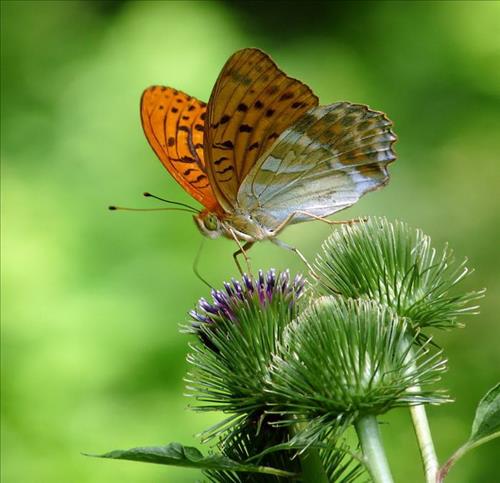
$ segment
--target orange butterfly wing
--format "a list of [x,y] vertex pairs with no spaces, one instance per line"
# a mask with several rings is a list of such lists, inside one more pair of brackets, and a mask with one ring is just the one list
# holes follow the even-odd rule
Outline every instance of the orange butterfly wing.
[[242,49],[232,55],[224,66],[212,92],[207,108],[207,124],[205,128],[205,154],[207,158],[207,172],[218,201],[226,211],[232,212],[237,205],[236,199],[239,186],[257,160],[274,142],[285,129],[293,124],[310,109],[318,105],[318,100],[309,87],[297,80],[289,77],[277,67],[267,54],[257,49]]
[[206,110],[205,103],[180,91],[165,86],[152,86],[144,91],[141,100],[141,117],[143,129],[149,143],[163,164],[178,183],[194,198],[211,211],[220,211],[219,205],[210,184],[206,169],[204,157],[204,121]]

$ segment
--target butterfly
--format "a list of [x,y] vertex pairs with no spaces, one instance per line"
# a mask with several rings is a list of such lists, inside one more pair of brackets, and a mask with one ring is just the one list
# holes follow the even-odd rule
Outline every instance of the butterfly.
[[308,86],[282,72],[266,53],[254,48],[245,48],[234,53],[225,64],[206,103],[173,88],[155,85],[145,90],[141,99],[141,121],[147,140],[162,163],[177,182],[204,207],[193,218],[202,234],[212,239],[222,236],[235,240],[240,248],[233,256],[241,273],[237,257],[245,254],[254,243],[267,240],[301,253],[276,238],[286,226],[300,222],[316,219],[325,221],[327,217],[354,204],[364,194],[386,185],[390,177],[386,166],[396,159],[392,146],[396,139],[391,122],[384,113],[372,110],[364,105],[342,102],[320,106],[318,98]]

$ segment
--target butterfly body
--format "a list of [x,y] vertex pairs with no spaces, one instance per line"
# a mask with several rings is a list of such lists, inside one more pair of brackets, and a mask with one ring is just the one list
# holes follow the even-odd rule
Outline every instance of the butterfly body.
[[201,233],[209,238],[214,239],[223,236],[229,239],[250,242],[255,242],[274,237],[273,232],[268,230],[252,218],[251,214],[238,210],[232,214],[218,215],[214,212],[207,211],[205,210],[194,216],[194,220]]
[[392,123],[384,114],[362,105],[343,102],[322,106],[309,87],[283,73],[266,54],[257,49],[244,49],[233,54],[223,68],[207,104],[171,87],[153,86],[144,92],[141,102],[141,118],[146,137],[163,164],[184,189],[205,207],[194,219],[202,234],[210,238],[224,237],[249,244],[266,239],[273,240],[289,224],[324,218],[354,204],[362,195],[385,185],[389,178],[387,165],[396,159],[392,146],[396,139],[391,129]]

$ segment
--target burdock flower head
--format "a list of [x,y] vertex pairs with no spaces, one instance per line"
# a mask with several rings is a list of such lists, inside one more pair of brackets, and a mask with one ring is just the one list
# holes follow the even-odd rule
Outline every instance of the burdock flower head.
[[196,334],[202,343],[191,345],[192,352],[187,357],[193,368],[188,377],[188,391],[199,401],[204,403],[197,407],[202,410],[224,410],[238,415],[255,413],[265,406],[264,380],[268,373],[271,357],[283,335],[285,327],[297,316],[300,310],[300,300],[305,292],[305,280],[300,274],[292,279],[288,271],[281,272],[271,269],[266,273],[259,271],[258,276],[254,278],[244,275],[241,281],[234,280],[230,283],[225,283],[223,290],[211,290],[212,302],[200,298],[197,308],[190,312],[190,324],[187,328],[188,332]]
[[366,414],[382,414],[394,407],[422,404],[438,404],[449,400],[438,390],[416,388],[417,383],[424,386],[436,383],[447,366],[440,352],[428,351],[428,342],[412,352],[413,335],[409,332],[408,320],[398,317],[393,310],[374,301],[359,299],[355,300],[332,296],[325,296],[317,299],[294,321],[286,327],[281,346],[273,358],[267,390],[275,396],[275,405],[286,413],[304,416],[306,420],[318,419],[322,425],[326,422],[351,422]]
[[456,262],[452,250],[447,247],[437,249],[433,247],[430,237],[402,222],[390,222],[384,218],[372,218],[352,226],[344,226],[332,234],[324,243],[315,263],[316,274],[319,279],[320,291],[325,294],[339,294],[348,298],[362,298],[374,300],[393,309],[399,316],[406,317],[414,330],[430,327],[439,328],[449,328],[460,326],[457,320],[460,315],[477,313],[478,307],[475,302],[483,296],[483,291],[461,293],[456,287],[472,272],[466,265],[466,260],[460,263]]
[[277,316],[290,320],[296,315],[297,305],[298,300],[304,292],[305,279],[299,274],[291,281],[289,271],[277,272],[273,268],[266,273],[259,269],[258,276],[255,280],[244,273],[241,282],[232,278],[231,283],[225,282],[223,290],[211,289],[212,302],[208,302],[204,297],[199,300],[197,309],[190,311],[191,325],[188,331],[198,334],[204,342],[208,342],[206,335],[206,329],[216,329],[217,325],[228,321],[234,323],[262,310],[272,312]]

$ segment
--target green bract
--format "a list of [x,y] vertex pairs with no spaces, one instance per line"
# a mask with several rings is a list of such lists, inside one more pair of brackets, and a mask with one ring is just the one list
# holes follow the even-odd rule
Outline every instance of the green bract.
[[196,333],[203,343],[191,345],[192,352],[187,358],[194,368],[189,375],[189,391],[201,404],[196,408],[202,410],[222,410],[237,415],[244,415],[259,418],[267,403],[268,396],[264,392],[264,384],[272,354],[281,339],[285,327],[298,313],[297,303],[303,292],[305,280],[299,276],[291,280],[287,271],[281,273],[271,270],[265,274],[261,271],[256,279],[244,276],[241,282],[235,281],[231,284],[225,284],[225,290],[212,290],[212,302],[201,299],[198,308],[190,313],[193,320],[189,330]]
[[[188,331],[196,334],[201,342],[192,345],[188,360],[193,367],[188,376],[188,391],[199,403],[194,409],[201,410],[221,410],[229,414],[227,419],[203,432],[206,439],[219,436],[218,447],[222,454],[238,461],[244,461],[253,456],[252,464],[287,468],[293,472],[300,472],[299,460],[293,458],[295,450],[288,445],[290,434],[286,428],[275,428],[271,426],[274,416],[267,414],[269,396],[264,389],[272,355],[283,335],[285,327],[297,316],[299,309],[299,299],[303,296],[305,281],[301,275],[291,279],[288,271],[282,272],[271,270],[266,273],[260,271],[256,279],[244,275],[242,280],[224,284],[224,290],[212,290],[212,301],[201,299],[196,309],[190,312],[191,320]],[[214,471],[207,474],[213,481],[230,482],[247,480],[231,471]],[[282,449],[260,456],[255,456],[274,446]],[[254,474],[248,481],[267,481],[265,477],[258,477]]]
[[470,304],[483,295],[483,291],[455,294],[452,289],[471,272],[466,265],[466,260],[460,263],[455,263],[452,250],[445,246],[441,251],[432,247],[431,239],[421,231],[410,228],[407,224],[397,221],[392,223],[383,218],[372,218],[365,222],[361,222],[351,226],[345,225],[330,236],[322,245],[322,253],[316,257],[315,271],[319,281],[319,290],[326,294],[338,294],[352,298],[368,298],[377,301],[394,309],[400,316],[407,317],[414,329],[429,327],[449,328],[457,325],[456,319],[458,315],[477,312],[478,306]]
[[417,382],[424,386],[439,380],[439,373],[446,368],[440,352],[432,353],[427,348],[427,343],[416,350],[411,349],[412,336],[406,320],[397,316],[393,310],[374,301],[346,299],[325,295],[317,300],[286,328],[284,337],[278,354],[273,358],[271,374],[268,383],[268,391],[274,396],[276,410],[284,410],[289,414],[302,415],[304,419],[321,418],[323,424],[327,421],[339,421],[350,422],[366,414],[381,414],[394,407],[428,403],[440,403],[447,399],[439,392],[413,388]]

